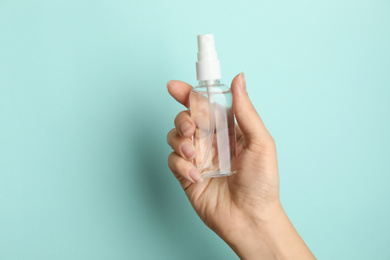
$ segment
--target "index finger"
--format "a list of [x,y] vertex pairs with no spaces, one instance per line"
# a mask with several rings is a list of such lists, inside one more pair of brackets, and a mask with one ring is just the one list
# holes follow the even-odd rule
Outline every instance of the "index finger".
[[182,81],[172,80],[167,83],[167,85],[168,91],[173,98],[186,107],[189,108],[189,96],[192,90],[192,86],[187,83]]

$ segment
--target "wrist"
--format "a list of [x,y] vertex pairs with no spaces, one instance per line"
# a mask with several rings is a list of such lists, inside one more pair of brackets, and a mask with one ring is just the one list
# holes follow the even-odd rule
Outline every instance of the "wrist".
[[279,255],[278,249],[273,240],[272,230],[275,225],[274,221],[279,221],[283,219],[284,211],[279,201],[277,201],[270,205],[265,209],[263,209],[260,215],[255,215],[243,221],[243,227],[239,229],[239,233],[227,240],[225,240],[229,245],[241,259],[279,259],[278,255]]
[[230,240],[229,246],[232,248],[241,259],[315,259],[298,233],[295,229],[285,212],[279,200],[268,207],[266,211],[262,212],[261,218],[252,218],[246,221],[239,235],[237,235],[235,239]]

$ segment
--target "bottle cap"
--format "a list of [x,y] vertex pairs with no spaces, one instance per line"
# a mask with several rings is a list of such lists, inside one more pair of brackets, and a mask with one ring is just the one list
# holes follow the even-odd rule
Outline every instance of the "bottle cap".
[[215,49],[214,34],[206,34],[197,36],[198,46],[198,60],[196,63],[197,79],[198,81],[213,80],[221,79],[221,74],[220,63],[217,57],[217,53]]

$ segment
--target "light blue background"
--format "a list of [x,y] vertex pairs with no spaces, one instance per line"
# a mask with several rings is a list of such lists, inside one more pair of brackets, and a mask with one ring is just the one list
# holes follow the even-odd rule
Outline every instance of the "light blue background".
[[390,259],[390,151],[390,0],[346,1],[205,1],[14,1],[0,1],[0,259],[236,259],[235,253],[199,220],[167,166],[166,160],[170,150],[166,143],[166,134],[173,126],[173,118],[183,108],[166,93],[166,82],[172,78],[195,83],[196,34],[214,33],[222,67],[223,81],[229,84],[235,74],[244,71],[252,100],[277,143],[280,170],[282,203],[294,224],[315,255],[320,259]]

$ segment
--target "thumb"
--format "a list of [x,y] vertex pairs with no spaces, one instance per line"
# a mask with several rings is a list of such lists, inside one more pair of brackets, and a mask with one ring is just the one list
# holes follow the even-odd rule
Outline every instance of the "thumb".
[[272,139],[261,119],[250,100],[250,99],[246,90],[246,85],[244,73],[239,73],[233,80],[231,86],[232,91],[233,95],[233,107],[237,122],[243,134],[248,147],[252,144],[258,144],[260,145]]

